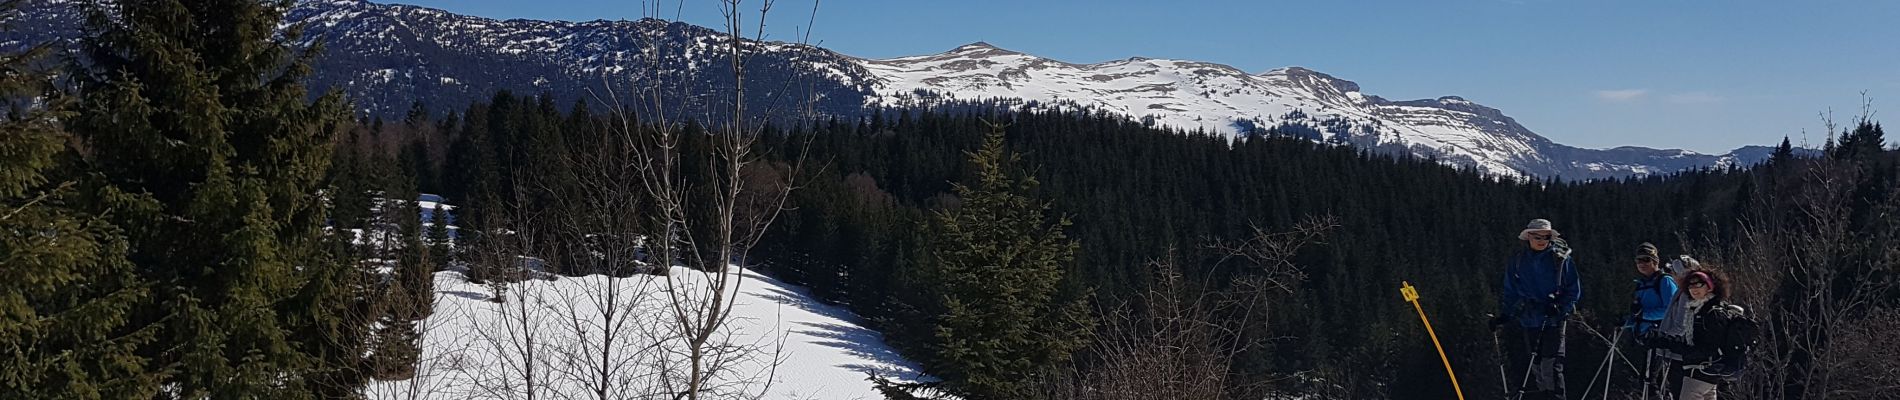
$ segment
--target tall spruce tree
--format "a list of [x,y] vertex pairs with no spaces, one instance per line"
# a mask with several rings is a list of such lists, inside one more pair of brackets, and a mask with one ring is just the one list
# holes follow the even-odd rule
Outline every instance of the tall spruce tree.
[[364,327],[333,311],[348,306],[347,265],[331,256],[324,227],[326,212],[319,188],[331,154],[332,135],[349,123],[343,98],[334,92],[310,101],[302,84],[317,48],[295,48],[302,30],[294,26],[280,36],[277,26],[291,1],[209,0],[129,0],[89,5],[79,71],[72,77],[81,92],[78,111],[68,126],[88,147],[98,199],[92,206],[127,231],[129,257],[137,276],[152,282],[151,306],[138,309],[132,323],[158,324],[157,340],[138,349],[149,369],[164,372],[162,398],[307,398],[351,394],[361,382],[350,377],[354,332]]
[[332,158],[332,164],[328,171],[329,176],[328,183],[330,192],[327,196],[330,208],[330,224],[339,229],[360,229],[366,226],[371,208],[372,194],[377,187],[372,176],[376,172],[370,170],[370,161],[375,159],[373,152],[358,151],[365,147],[359,145],[368,134],[363,127],[359,126],[343,134],[339,147]]
[[420,351],[421,333],[417,323],[433,312],[433,266],[429,259],[429,247],[423,246],[420,213],[415,200],[418,196],[413,179],[402,169],[386,158],[378,168],[387,171],[376,211],[376,224],[370,228],[376,230],[380,257],[374,263],[390,266],[379,305],[381,309],[373,338],[374,377],[391,381],[413,377]]
[[429,259],[436,270],[445,270],[452,265],[454,259],[453,240],[450,229],[449,208],[443,204],[437,203],[431,210],[430,214],[429,225],[425,230],[425,238],[427,239]]
[[1794,155],[1792,146],[1788,137],[1784,136],[1783,139],[1770,156],[1770,165],[1783,165],[1792,160]]
[[449,152],[449,168],[445,168],[446,196],[457,199],[460,205],[457,226],[463,229],[458,232],[458,238],[464,245],[471,245],[482,239],[483,226],[493,218],[500,218],[503,191],[502,178],[503,174],[489,120],[500,116],[491,117],[487,106],[473,105],[464,113],[457,140],[452,143]]
[[953,186],[962,204],[936,213],[927,264],[937,292],[941,313],[934,323],[934,359],[952,391],[973,399],[1025,399],[1042,397],[1040,385],[1085,340],[1077,334],[1088,321],[1084,302],[1077,296],[1063,296],[1061,282],[1079,246],[1063,234],[1067,219],[1048,220],[1049,204],[1029,197],[1039,182],[1013,168],[1018,156],[1005,150],[1002,127],[993,127],[978,151],[968,154],[975,182]]
[[1851,130],[1841,132],[1841,139],[1837,146],[1833,148],[1833,154],[1836,158],[1845,159],[1851,159],[1872,157],[1884,151],[1885,147],[1884,130],[1880,124],[1869,119],[1863,117],[1855,121],[1855,127]]
[[[41,44],[13,54],[0,54],[0,283],[0,337],[0,399],[105,399],[150,397],[157,389],[156,379],[133,349],[152,340],[155,331],[131,322],[131,312],[145,298],[147,288],[132,275],[122,231],[99,214],[74,207],[80,173],[66,146],[70,138],[55,120],[65,117],[66,101],[53,90],[44,57],[51,48]],[[0,28],[11,23],[20,0],[0,1]]]

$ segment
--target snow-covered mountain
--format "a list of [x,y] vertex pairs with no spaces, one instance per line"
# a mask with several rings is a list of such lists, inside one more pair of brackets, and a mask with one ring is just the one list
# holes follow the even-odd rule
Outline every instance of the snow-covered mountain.
[[[777,42],[747,43],[756,53],[747,64],[747,100],[754,110],[785,110],[799,99],[814,99],[817,114],[856,117],[878,106],[923,106],[946,99],[975,100],[1010,98],[1025,100],[1023,106],[1076,105],[1105,110],[1159,126],[1237,136],[1276,131],[1321,141],[1428,157],[1505,176],[1583,179],[1664,173],[1693,168],[1759,162],[1768,152],[1746,148],[1720,155],[1631,147],[1584,149],[1551,142],[1497,110],[1454,96],[1397,102],[1364,92],[1358,84],[1305,68],[1289,67],[1253,74],[1225,65],[1197,61],[1135,58],[1092,64],[1069,63],[975,43],[938,54],[877,60],[853,57],[817,47]],[[313,87],[342,89],[365,113],[394,117],[417,101],[447,112],[505,89],[522,94],[552,93],[564,107],[579,99],[629,98],[626,89],[657,81],[682,115],[710,115],[734,83],[729,59],[719,51],[721,32],[688,24],[655,20],[582,22],[487,19],[421,7],[348,0],[303,1],[290,11],[284,25],[305,24],[308,40],[321,40],[328,50],[318,61]],[[51,37],[75,37],[78,13],[58,11],[70,0],[42,0],[29,7],[25,33],[0,32],[0,47]],[[665,57],[644,57],[653,50]]]
[[909,105],[917,101],[912,94],[920,90],[957,98],[1017,98],[1042,102],[1066,102],[1107,110],[1164,127],[1232,135],[1260,134],[1275,127],[1299,126],[1309,139],[1435,157],[1450,164],[1472,166],[1499,175],[1592,178],[1654,173],[1739,162],[1734,154],[1715,156],[1679,150],[1658,150],[1636,147],[1596,150],[1563,146],[1538,135],[1499,111],[1455,96],[1409,101],[1392,101],[1362,92],[1359,84],[1301,67],[1286,67],[1255,74],[1217,63],[1136,57],[1094,64],[1075,64],[1007,50],[980,41],[939,54],[878,60],[858,60],[876,77],[874,104]]

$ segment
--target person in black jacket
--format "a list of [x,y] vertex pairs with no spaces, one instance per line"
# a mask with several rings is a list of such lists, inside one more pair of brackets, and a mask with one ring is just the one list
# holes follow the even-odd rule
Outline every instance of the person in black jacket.
[[1684,284],[1689,296],[1686,300],[1693,311],[1693,325],[1688,335],[1669,339],[1665,345],[1682,356],[1682,361],[1678,365],[1683,375],[1678,400],[1714,400],[1719,386],[1733,382],[1745,369],[1748,345],[1753,341],[1754,327],[1744,308],[1729,301],[1731,295],[1727,280],[1712,271],[1693,271],[1685,275]]

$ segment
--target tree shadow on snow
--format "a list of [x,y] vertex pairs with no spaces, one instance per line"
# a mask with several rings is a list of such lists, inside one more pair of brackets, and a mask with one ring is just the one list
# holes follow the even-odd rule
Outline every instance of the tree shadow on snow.
[[489,299],[490,295],[483,293],[464,291],[443,290],[445,291],[437,291],[439,293],[480,301],[485,301]]
[[801,290],[792,289],[776,285],[767,286],[768,293],[761,295],[762,298],[786,305],[790,305],[804,311],[842,321],[857,323],[861,320],[856,314],[843,307],[824,304],[812,298]]
[[875,331],[859,327],[838,324],[803,322],[794,323],[812,329],[799,329],[792,332],[820,339],[810,342],[819,345],[843,350],[850,356],[872,362],[868,363],[841,364],[840,366],[853,371],[891,378],[916,379],[921,373],[911,362],[883,344],[882,335]]
[[[822,346],[844,350],[847,355],[870,362],[864,363],[843,364],[838,366],[857,372],[902,379],[916,379],[922,374],[921,369],[884,344],[882,334],[874,330],[852,325],[821,322],[793,321],[804,328],[796,328],[791,332],[815,338],[809,342]],[[759,297],[840,321],[859,322],[859,317],[843,307],[827,305],[817,302],[805,294],[777,285],[765,287],[770,292]]]

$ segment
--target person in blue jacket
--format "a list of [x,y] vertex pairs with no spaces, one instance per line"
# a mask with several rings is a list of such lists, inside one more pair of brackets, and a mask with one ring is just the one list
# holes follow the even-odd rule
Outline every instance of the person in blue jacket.
[[[1658,366],[1668,365],[1666,360],[1659,360],[1658,344],[1645,340],[1664,320],[1670,306],[1677,295],[1679,288],[1671,272],[1662,267],[1658,250],[1653,244],[1645,242],[1640,245],[1635,258],[1637,277],[1629,316],[1625,328],[1631,331],[1628,336],[1635,338],[1636,342],[1650,348],[1646,353],[1643,376],[1647,379],[1654,379],[1668,370],[1664,367],[1659,371]],[[1652,380],[1646,382],[1645,391],[1662,388]]]
[[1549,220],[1535,219],[1530,221],[1517,237],[1528,245],[1509,257],[1504,276],[1499,315],[1491,322],[1494,330],[1514,320],[1521,329],[1528,349],[1536,349],[1531,356],[1532,365],[1527,366],[1535,379],[1535,389],[1525,388],[1522,398],[1565,399],[1566,395],[1563,362],[1566,350],[1565,337],[1568,316],[1573,312],[1582,294],[1577,271],[1569,250]]
[[1635,258],[1636,270],[1640,276],[1635,280],[1636,286],[1630,310],[1631,314],[1627,326],[1632,332],[1634,337],[1642,337],[1663,320],[1668,308],[1679,289],[1677,284],[1671,275],[1662,269],[1657,249],[1652,243],[1642,243]]

